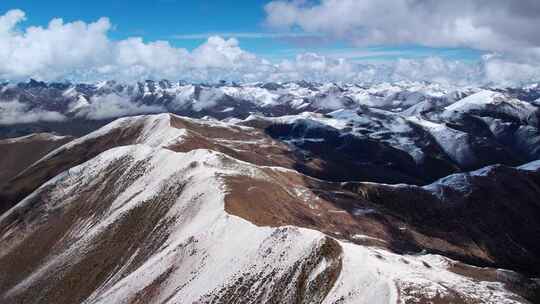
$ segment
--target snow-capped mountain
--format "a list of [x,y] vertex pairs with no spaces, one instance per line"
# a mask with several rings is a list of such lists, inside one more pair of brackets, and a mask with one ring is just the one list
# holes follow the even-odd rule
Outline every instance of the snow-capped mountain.
[[1,85],[0,94],[0,153],[0,303],[481,303],[537,303],[540,299],[540,219],[540,109],[538,85],[521,88],[458,88],[426,83],[402,83],[365,86],[352,84],[314,83],[193,84],[166,81],[125,84],[111,81],[94,84],[45,83],[34,81]]
[[[439,84],[406,82],[368,86],[353,84],[316,83],[304,82],[236,84],[221,83],[213,85],[166,81],[148,81],[129,84],[111,81],[92,84],[46,83],[32,80],[27,83],[11,84],[7,83],[0,85],[0,99],[4,111],[13,110],[17,106],[8,104],[17,101],[19,108],[30,113],[57,113],[58,117],[43,117],[41,121],[51,121],[63,119],[87,119],[92,120],[109,119],[127,115],[160,112],[169,112],[194,117],[211,116],[220,119],[231,117],[244,118],[254,113],[259,113],[269,116],[278,116],[294,114],[308,111],[325,113],[344,108],[353,109],[363,106],[411,114],[418,113],[447,106],[468,96],[484,91],[484,89],[443,86]],[[540,88],[533,86],[523,88],[487,89],[492,93],[484,93],[476,97],[488,99],[498,94],[497,99],[517,99],[535,105],[540,97]],[[19,121],[5,118],[0,122],[4,124],[17,124],[31,121],[19,116]],[[104,109],[105,103],[108,109]]]
[[[292,83],[219,84],[215,85],[193,84],[165,81],[149,81],[132,84],[126,84],[110,81],[94,84],[45,83],[32,80],[28,83],[4,84],[0,90],[0,134],[4,137],[13,137],[35,132],[55,132],[65,135],[83,136],[117,117],[148,113],[174,113],[188,117],[247,121],[259,118],[286,124],[296,131],[291,134],[273,133],[303,151],[309,144],[297,130],[325,130],[325,134],[339,137],[338,147],[343,145],[342,140],[375,144],[391,154],[401,153],[399,164],[392,158],[383,157],[379,160],[393,166],[406,164],[417,171],[412,179],[397,178],[393,182],[426,183],[459,170],[474,170],[486,165],[500,163],[515,165],[540,158],[539,107],[540,89],[536,86],[503,89],[475,88],[460,88],[428,83],[406,83],[382,84],[366,87],[350,84],[296,82]],[[436,171],[419,167],[437,168]],[[419,174],[428,178],[418,179]]]
[[[538,298],[539,283],[532,279],[540,273],[540,249],[534,237],[540,232],[538,198],[540,194],[540,163],[532,162],[520,167],[493,166],[477,171],[452,175],[424,187],[370,183],[325,181],[298,172],[291,145],[266,133],[263,121],[252,119],[240,122],[224,122],[186,118],[170,114],[160,114],[119,119],[92,133],[64,144],[24,169],[2,189],[2,195],[17,204],[0,216],[0,237],[3,245],[0,249],[0,299],[5,302],[44,303],[425,303],[534,303]],[[7,189],[21,194],[19,198],[5,196]]]

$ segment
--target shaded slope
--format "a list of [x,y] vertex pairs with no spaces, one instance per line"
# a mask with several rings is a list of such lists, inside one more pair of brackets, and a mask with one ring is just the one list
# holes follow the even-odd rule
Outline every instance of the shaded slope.
[[257,167],[208,150],[194,150],[185,154],[141,144],[108,150],[87,162],[52,179],[0,218],[0,234],[4,245],[0,251],[0,268],[6,275],[0,281],[0,297],[3,301],[33,303],[49,302],[62,303],[162,303],[166,301],[192,303],[277,303],[354,303],[361,299],[368,303],[393,303],[404,297],[420,300],[459,298],[468,303],[496,302],[525,303],[524,299],[510,293],[495,281],[480,281],[453,273],[451,269],[452,261],[436,256],[399,256],[380,249],[364,247],[334,240],[316,231],[290,227],[272,228],[258,227],[224,212],[224,193],[228,188],[222,183],[228,176],[261,177],[267,174]]
[[21,172],[26,168],[39,159],[56,148],[73,139],[72,137],[55,136],[54,134],[40,133],[17,138],[15,138],[0,140],[0,152],[2,156],[0,159],[0,187]]
[[[156,115],[122,119],[94,133],[70,143],[50,154],[28,169],[21,185],[37,185],[37,189],[0,217],[0,272],[9,274],[0,279],[0,298],[9,301],[73,303],[162,303],[166,301],[264,303],[282,302],[311,303],[352,303],[361,299],[368,303],[406,301],[435,301],[461,303],[502,302],[527,303],[516,291],[534,303],[538,286],[518,273],[506,276],[493,269],[480,270],[440,256],[421,253],[426,250],[478,265],[508,268],[537,275],[538,246],[533,241],[538,229],[538,166],[534,163],[523,168],[493,167],[475,173],[451,176],[427,187],[365,183],[334,183],[315,179],[292,170],[296,161],[287,146],[269,137],[260,129],[166,115]],[[516,282],[527,288],[515,291]],[[518,239],[519,234],[529,236],[527,240]],[[517,227],[523,220],[529,225]]]

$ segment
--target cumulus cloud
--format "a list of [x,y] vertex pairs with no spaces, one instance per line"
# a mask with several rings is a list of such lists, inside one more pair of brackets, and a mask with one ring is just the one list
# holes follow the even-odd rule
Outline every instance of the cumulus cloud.
[[491,84],[497,85],[512,86],[518,84],[522,84],[533,81],[540,81],[540,72],[539,65],[534,63],[510,61],[496,57],[489,57],[485,59],[483,68],[485,75],[485,79]]
[[31,77],[47,80],[69,77],[80,78],[105,77],[129,79],[160,78],[175,78],[194,69],[230,69],[240,65],[246,65],[256,60],[255,56],[241,49],[236,39],[225,39],[218,37],[209,37],[207,41],[190,53],[186,49],[173,47],[166,41],[145,42],[141,37],[134,37],[119,41],[111,40],[108,35],[112,23],[106,18],[101,18],[95,22],[89,23],[78,21],[65,23],[61,18],[52,19],[46,27],[31,26],[19,31],[17,25],[27,19],[22,10],[12,10],[0,17],[0,78],[13,79]]
[[64,23],[61,19],[53,19],[46,28],[32,26],[23,31],[16,30],[16,25],[25,20],[25,13],[19,10],[13,10],[0,17],[0,75],[4,78],[12,78],[23,77],[31,75],[37,78],[46,78],[60,76],[71,70],[89,68],[101,65],[105,58],[109,57],[110,47],[106,34],[112,25],[107,18],[102,18],[93,23],[87,24],[83,22]]
[[483,66],[486,62],[481,62],[477,64],[465,63],[461,61],[444,60],[438,57],[430,57],[419,60],[399,59],[394,65],[389,79],[396,81],[408,80],[421,81],[429,81],[447,84],[466,85],[479,84],[491,81],[486,78]]
[[221,90],[214,88],[203,88],[199,93],[198,99],[197,99],[193,105],[193,109],[196,111],[201,111],[207,108],[209,108],[216,105],[219,100],[224,96],[224,94]]
[[[314,5],[306,1],[297,0],[292,2],[274,1],[266,6],[269,24],[280,27],[300,27],[309,32],[325,33],[348,40],[355,44],[414,43],[435,46],[467,46],[491,50],[493,54],[475,63],[429,58],[410,60],[403,59],[383,64],[364,64],[352,61],[348,56],[325,56],[314,53],[300,54],[293,59],[271,62],[242,49],[237,39],[212,36],[192,51],[175,47],[166,41],[145,41],[139,37],[116,40],[110,38],[111,23],[106,17],[90,23],[80,21],[65,22],[61,19],[52,19],[46,27],[37,26],[21,27],[27,16],[21,10],[11,10],[0,17],[0,79],[19,80],[31,77],[43,80],[58,80],[93,81],[105,79],[116,79],[122,81],[165,78],[202,82],[216,82],[220,80],[246,81],[289,81],[293,80],[365,82],[408,80],[419,81],[423,80],[462,84],[481,83],[514,84],[540,80],[540,75],[536,71],[540,61],[534,57],[540,43],[540,38],[531,27],[524,27],[523,33],[516,30],[526,22],[538,22],[537,5],[528,0],[517,3],[494,1],[475,0],[471,1],[457,0],[463,11],[454,9],[448,2],[429,0],[394,0],[384,1],[324,0]],[[479,2],[494,16],[501,18],[496,22],[485,19]],[[108,117],[97,108],[97,117]],[[115,101],[119,109],[125,106],[121,101]],[[520,49],[520,56],[508,50]],[[501,28],[498,21],[508,26]]]
[[233,68],[250,64],[257,60],[256,56],[242,50],[239,46],[238,40],[231,38],[226,40],[218,36],[208,37],[208,41],[195,49],[192,54],[192,63],[194,67],[203,68]]
[[172,47],[167,41],[159,41],[147,43],[143,42],[142,38],[130,38],[114,43],[110,42],[113,53],[110,63],[104,66],[103,74],[118,75],[122,78],[139,78],[139,79],[151,77],[158,75],[163,76],[164,78],[177,76],[179,71],[186,67],[188,60],[189,53],[184,49]]
[[60,113],[56,112],[39,109],[30,109],[28,105],[15,100],[11,101],[0,101],[0,125],[8,125],[29,123],[42,122],[53,122],[62,121],[66,119],[66,117]]
[[295,60],[285,60],[278,64],[277,69],[276,77],[281,78],[303,78],[307,76],[308,80],[327,81],[331,81],[337,79],[356,79],[361,69],[355,68],[354,64],[351,63],[344,59],[335,59],[313,53],[305,53],[296,56]]
[[164,107],[156,105],[152,105],[138,104],[130,101],[128,97],[121,96],[113,93],[114,94],[102,95],[93,97],[88,105],[77,112],[76,117],[82,117],[93,120],[98,120],[114,118],[124,116],[143,114],[166,112]]
[[290,1],[276,0],[266,5],[267,23],[272,26],[282,28],[300,27],[308,32],[326,33],[330,36],[347,40],[357,45],[406,44],[417,44],[436,47],[467,47],[484,50],[534,54],[540,56],[540,35],[536,32],[540,25],[540,2],[533,0],[510,1],[504,0],[458,0],[450,1],[428,0],[388,0],[384,1],[372,0],[352,0]]
[[306,38],[319,37],[319,35],[315,33],[293,32],[235,32],[218,32],[214,33],[209,33],[187,34],[173,35],[172,38],[179,40],[185,40],[206,39],[217,36],[222,37],[234,38],[253,39],[264,39],[271,38],[275,39],[296,38]]

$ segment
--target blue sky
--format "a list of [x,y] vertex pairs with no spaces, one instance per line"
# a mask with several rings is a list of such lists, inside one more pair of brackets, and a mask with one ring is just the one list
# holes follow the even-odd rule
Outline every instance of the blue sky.
[[254,0],[248,1],[235,1],[235,7],[231,6],[231,1],[216,0],[212,1],[150,0],[143,1],[113,0],[106,1],[102,0],[86,1],[63,0],[49,1],[1,0],[0,7],[2,11],[17,8],[26,12],[30,19],[29,24],[47,24],[53,17],[61,17],[68,21],[81,20],[89,22],[104,16],[109,17],[117,27],[115,33],[118,38],[124,38],[128,36],[141,35],[150,40],[165,39],[172,35],[177,34],[197,33],[215,31],[258,31],[264,16],[263,6],[265,1]]
[[[265,25],[265,16],[264,5],[269,1],[261,0],[237,0],[233,1],[217,0],[210,1],[204,0],[193,1],[181,0],[108,0],[81,1],[67,0],[46,1],[38,0],[1,0],[0,11],[5,12],[16,7],[26,12],[27,19],[21,26],[36,25],[46,26],[52,18],[61,17],[66,22],[80,20],[91,23],[101,17],[108,17],[114,26],[109,35],[114,39],[122,39],[135,36],[141,37],[146,41],[167,40],[174,46],[192,50],[206,41],[206,36],[210,34],[218,34],[235,37],[239,40],[242,49],[273,61],[295,57],[298,53],[314,52],[331,57],[344,57],[353,61],[390,61],[400,58],[409,58],[413,59],[436,56],[446,59],[473,61],[478,60],[484,52],[461,48],[430,48],[414,45],[355,47],[343,41],[330,41],[321,39],[315,34],[311,37],[276,37],[275,33]],[[295,35],[303,35],[300,31]]]
[[538,0],[491,0],[488,7],[483,0],[424,1],[396,0],[170,0],[48,0],[0,0],[0,80],[17,80],[24,79],[98,81],[105,79],[139,80],[144,79],[180,79],[205,82],[224,80],[249,82],[258,81],[285,81],[302,80],[360,82],[399,81],[404,80],[463,84],[478,83],[499,84],[526,83],[540,79],[540,37],[536,30],[540,25],[540,5]]

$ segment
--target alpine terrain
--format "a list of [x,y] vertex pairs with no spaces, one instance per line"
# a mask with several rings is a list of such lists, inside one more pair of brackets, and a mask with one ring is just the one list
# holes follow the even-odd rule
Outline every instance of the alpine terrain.
[[424,82],[403,82],[366,85],[310,82],[196,84],[163,80],[128,83],[110,81],[90,84],[31,82],[0,84],[0,303],[329,303],[432,303],[436,304],[517,303],[540,304],[540,85],[517,87],[456,87]]

